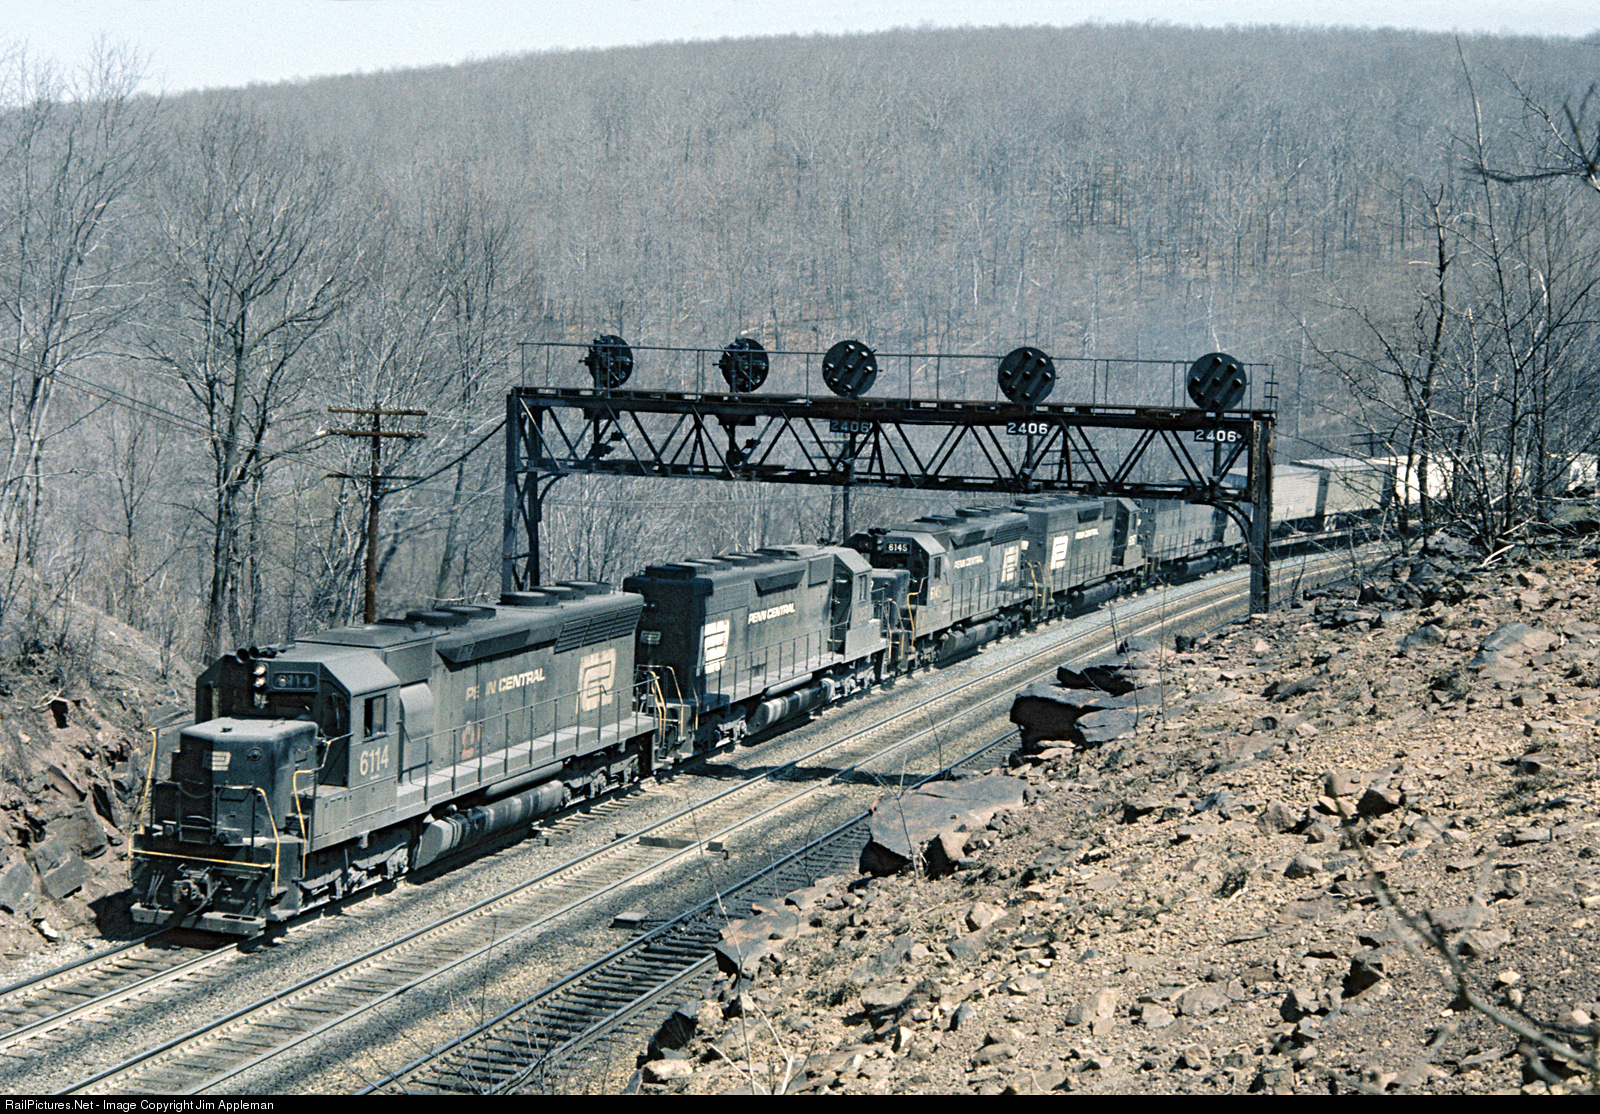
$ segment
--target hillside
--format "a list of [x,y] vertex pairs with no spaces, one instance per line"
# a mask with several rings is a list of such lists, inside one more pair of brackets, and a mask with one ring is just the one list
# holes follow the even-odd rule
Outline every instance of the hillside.
[[[1600,800],[1600,595],[1595,548],[1577,557],[1510,564],[1438,560],[1398,566],[1395,575],[1238,624],[1162,660],[1164,680],[1181,692],[1150,729],[1092,750],[1047,745],[1010,772],[1025,781],[1028,804],[964,836],[966,861],[949,877],[836,878],[794,897],[803,927],[749,983],[721,983],[719,997],[682,1007],[700,1029],[685,1047],[652,1054],[638,1083],[645,1091],[839,1093],[1536,1093],[1593,1090],[1600,1035]],[[1482,1000],[1523,1026],[1567,1028],[1561,1038],[1589,1064],[1544,1050],[1468,1006],[1440,957],[1416,932],[1432,926]]]
[[[640,353],[631,387],[667,391],[698,381],[734,337],[757,340],[793,368],[847,338],[873,345],[896,376],[933,372],[945,394],[993,398],[993,361],[1019,344],[1039,345],[1061,364],[1054,402],[1173,402],[1173,367],[1219,349],[1276,376],[1283,457],[1451,447],[1469,459],[1559,460],[1591,449],[1593,223],[1586,185],[1560,180],[1486,187],[1473,158],[1513,169],[1540,165],[1538,107],[1578,106],[1594,72],[1592,43],[1334,30],[1081,26],[725,41],[550,54],[152,100],[130,96],[126,70],[101,73],[96,99],[69,99],[48,74],[34,74],[29,112],[0,113],[0,201],[19,218],[0,229],[0,313],[28,325],[5,342],[13,403],[0,532],[34,572],[73,570],[81,595],[136,628],[166,631],[193,660],[350,620],[361,604],[368,443],[329,432],[328,408],[425,410],[395,428],[428,436],[388,446],[379,556],[381,609],[478,598],[498,591],[503,488],[496,433],[508,385],[527,379],[582,386],[581,352],[524,346],[620,334]],[[788,500],[781,515],[751,515],[754,498],[689,485],[564,480],[546,503],[548,576],[605,579],[660,559],[704,553],[710,536],[742,548],[814,539],[830,530],[829,493],[759,493]],[[1561,419],[1508,425],[1471,392],[1474,375],[1502,375],[1520,393],[1505,406]],[[1154,360],[1141,380],[1108,386],[1100,360]],[[1482,287],[1536,273],[1547,289]],[[1448,275],[1429,273],[1443,233]]]
[[[0,964],[10,976],[39,965],[56,965],[132,930],[127,917],[128,855],[146,769],[150,728],[192,708],[193,673],[182,661],[164,660],[159,648],[134,629],[82,604],[64,603],[51,611],[56,621],[35,633],[54,635],[48,641],[3,639],[9,665],[0,688]],[[38,955],[24,967],[23,958]]]

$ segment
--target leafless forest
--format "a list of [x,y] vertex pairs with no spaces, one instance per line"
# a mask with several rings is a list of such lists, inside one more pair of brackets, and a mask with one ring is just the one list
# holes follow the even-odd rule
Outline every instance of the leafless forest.
[[[1477,500],[1449,508],[1488,544],[1513,535],[1555,487],[1561,467],[1595,440],[1600,195],[1595,170],[1600,44],[1373,32],[1119,28],[894,33],[845,39],[794,38],[548,55],[160,100],[134,94],[140,59],[112,52],[52,69],[13,49],[0,86],[0,305],[8,426],[0,494],[0,657],[64,672],[93,646],[82,604],[149,631],[170,654],[202,659],[234,645],[271,642],[360,612],[366,443],[320,432],[346,423],[330,407],[426,409],[425,439],[387,446],[380,563],[380,611],[498,590],[505,389],[524,373],[518,344],[619,333],[638,345],[718,346],[746,334],[773,348],[820,350],[851,336],[890,352],[1000,353],[1025,342],[1062,356],[1189,358],[1217,348],[1278,369],[1286,450],[1346,451],[1361,438],[1450,472]],[[547,575],[615,579],[654,559],[828,535],[828,495],[702,485],[627,485],[569,477],[553,490]],[[860,514],[901,509],[862,497]]]

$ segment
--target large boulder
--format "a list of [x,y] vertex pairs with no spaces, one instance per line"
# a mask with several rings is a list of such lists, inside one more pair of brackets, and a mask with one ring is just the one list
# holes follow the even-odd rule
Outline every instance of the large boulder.
[[1159,710],[1176,702],[1182,694],[1175,686],[1150,685],[1133,688],[1116,695],[1100,688],[1070,688],[1039,682],[1021,691],[1014,699],[1009,719],[1019,726],[1023,749],[1033,749],[1048,741],[1068,742],[1076,746],[1096,746],[1131,733]]
[[1514,622],[1501,625],[1483,640],[1470,664],[1471,668],[1482,669],[1508,657],[1514,658],[1548,651],[1559,643],[1559,637],[1536,629],[1523,622]]
[[874,806],[869,823],[870,837],[859,862],[863,872],[880,875],[896,873],[920,858],[949,870],[951,853],[962,841],[941,836],[980,830],[998,813],[1022,805],[1024,785],[1019,779],[1001,775],[929,783],[914,791],[884,799]]
[[37,878],[34,871],[26,861],[15,860],[0,868],[0,910],[14,914],[26,914],[32,910],[39,897]]

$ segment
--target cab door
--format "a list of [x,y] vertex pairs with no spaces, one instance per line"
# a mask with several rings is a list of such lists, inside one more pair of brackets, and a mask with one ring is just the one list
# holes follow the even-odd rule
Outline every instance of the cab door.
[[385,814],[395,810],[400,762],[399,732],[400,710],[398,686],[371,692],[352,694],[350,706],[350,731],[348,777],[348,820],[369,828],[382,825]]

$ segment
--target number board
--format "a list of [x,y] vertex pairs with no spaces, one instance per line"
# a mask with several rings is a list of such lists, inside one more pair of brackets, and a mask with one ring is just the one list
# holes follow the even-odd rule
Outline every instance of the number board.
[[271,688],[276,691],[295,692],[315,692],[318,687],[318,674],[314,672],[275,672],[270,679]]
[[1033,420],[1011,421],[1006,423],[1006,434],[1016,436],[1037,436],[1048,435],[1058,427],[1053,423],[1047,421]]

